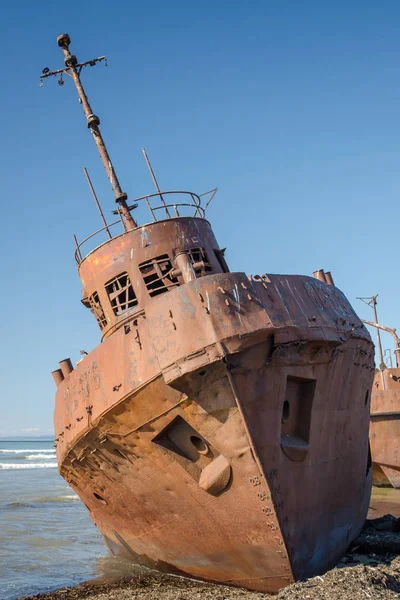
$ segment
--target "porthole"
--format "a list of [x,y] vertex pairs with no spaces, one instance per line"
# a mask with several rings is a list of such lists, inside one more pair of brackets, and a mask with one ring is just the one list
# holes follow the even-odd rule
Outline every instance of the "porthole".
[[197,436],[192,435],[191,437],[190,435],[190,440],[193,445],[200,454],[204,454],[204,455],[208,454],[209,450],[209,448],[205,441]]

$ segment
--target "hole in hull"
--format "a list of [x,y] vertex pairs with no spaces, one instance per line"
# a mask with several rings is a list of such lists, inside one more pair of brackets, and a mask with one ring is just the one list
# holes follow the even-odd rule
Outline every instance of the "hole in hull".
[[208,446],[207,445],[202,439],[197,436],[192,435],[191,437],[190,435],[190,440],[193,445],[200,454],[207,454],[209,450]]
[[316,385],[316,381],[292,376],[287,376],[286,387],[282,410],[281,429],[281,447],[285,454],[293,461],[303,461],[308,453],[311,424],[312,409]]
[[93,493],[93,494],[95,498],[101,502],[102,504],[106,505],[107,503],[105,499],[96,492]]

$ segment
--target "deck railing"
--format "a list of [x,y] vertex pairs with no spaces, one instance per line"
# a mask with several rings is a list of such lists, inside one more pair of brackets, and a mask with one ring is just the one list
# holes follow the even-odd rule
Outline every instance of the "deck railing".
[[[154,222],[158,221],[186,216],[205,218],[205,211],[217,191],[217,187],[215,189],[200,195],[190,192],[178,190],[149,194],[135,199],[128,209],[130,211],[136,208],[140,202],[145,202],[150,212]],[[81,250],[82,246],[99,234],[105,231],[112,237],[108,230],[118,224],[122,225],[126,232],[125,224],[120,209],[112,211],[114,215],[119,215],[119,219],[94,232],[80,242],[74,237],[76,246],[75,255],[75,259],[78,264],[82,263],[83,258]],[[211,194],[205,207],[201,206],[202,197]]]

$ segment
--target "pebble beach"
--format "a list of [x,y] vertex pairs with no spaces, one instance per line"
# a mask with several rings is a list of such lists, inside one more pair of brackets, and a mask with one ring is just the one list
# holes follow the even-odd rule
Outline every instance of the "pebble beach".
[[398,490],[374,488],[368,519],[361,534],[335,568],[324,574],[305,581],[293,584],[284,589],[276,596],[253,592],[242,589],[160,574],[153,571],[144,572],[139,575],[122,578],[116,581],[90,581],[74,587],[67,587],[45,594],[24,596],[19,600],[74,600],[82,598],[90,600],[226,600],[242,598],[248,600],[275,598],[281,600],[364,600],[368,598],[379,600],[389,600],[400,597],[400,519],[390,514],[383,514],[388,506],[398,510],[400,494]]
[[[400,557],[390,558],[372,553],[354,557],[347,555],[346,559],[356,563],[353,567],[342,562],[334,569],[325,574],[306,581],[294,584],[284,589],[276,596],[277,600],[364,600],[368,598],[379,600],[389,600],[400,597]],[[268,595],[236,588],[206,583],[174,577],[151,573],[135,578],[126,578],[118,582],[106,583],[90,583],[71,588],[63,588],[51,593],[25,597],[22,600],[76,600],[82,598],[93,600],[188,600],[196,599],[209,600],[225,600],[241,598],[248,600],[274,598]]]

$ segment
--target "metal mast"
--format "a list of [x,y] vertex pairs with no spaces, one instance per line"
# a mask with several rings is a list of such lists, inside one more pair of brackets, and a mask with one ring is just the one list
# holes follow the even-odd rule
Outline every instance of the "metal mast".
[[[378,344],[380,359],[380,369],[383,370],[385,364],[383,358],[383,353],[379,327],[378,329],[377,327],[377,336]],[[372,305],[374,313],[374,322],[378,324],[379,323],[378,318],[376,304],[377,306],[377,296],[379,295],[376,295],[371,298],[371,300],[369,304]]]
[[[387,389],[386,388],[384,373],[386,366],[383,357],[383,353],[380,334],[380,329],[385,329],[379,325],[376,306],[377,304],[377,299],[378,293],[374,297],[357,297],[362,301],[373,308],[374,314],[375,324],[372,324],[368,321],[363,320],[363,322],[369,325],[376,327],[380,362],[379,369],[381,374],[381,378],[383,390]],[[395,355],[397,360],[397,353],[396,355]]]
[[[366,298],[362,297],[356,298],[361,300],[365,303],[373,308],[374,314],[374,322],[377,324],[379,323],[378,319],[376,306],[377,304],[377,300],[378,294],[374,296]],[[380,334],[380,329],[384,329],[378,326],[378,325],[373,325],[376,327],[379,353],[380,361],[380,369],[381,371],[385,369],[385,365],[383,357],[383,353]]]
[[80,79],[80,73],[83,67],[88,65],[93,66],[98,62],[105,60],[104,56],[93,59],[84,63],[78,63],[76,56],[71,55],[69,48],[71,41],[68,34],[63,34],[57,37],[57,43],[62,50],[64,55],[65,68],[50,72],[49,69],[44,69],[40,79],[60,74],[59,84],[63,85],[62,74],[64,73],[68,75],[74,80],[87,121],[87,125],[93,135],[94,140],[99,151],[104,166],[114,192],[115,200],[119,205],[127,231],[137,226],[128,208],[127,201],[128,196],[122,190],[118,179],[99,128],[100,122],[99,117],[94,114],[87,97]]
[[172,218],[168,210],[168,208],[161,193],[160,189],[149,159],[146,152],[145,148],[142,148],[142,152],[144,156],[146,163],[152,178],[153,182],[158,193],[160,197],[162,203],[165,209],[168,218]]

